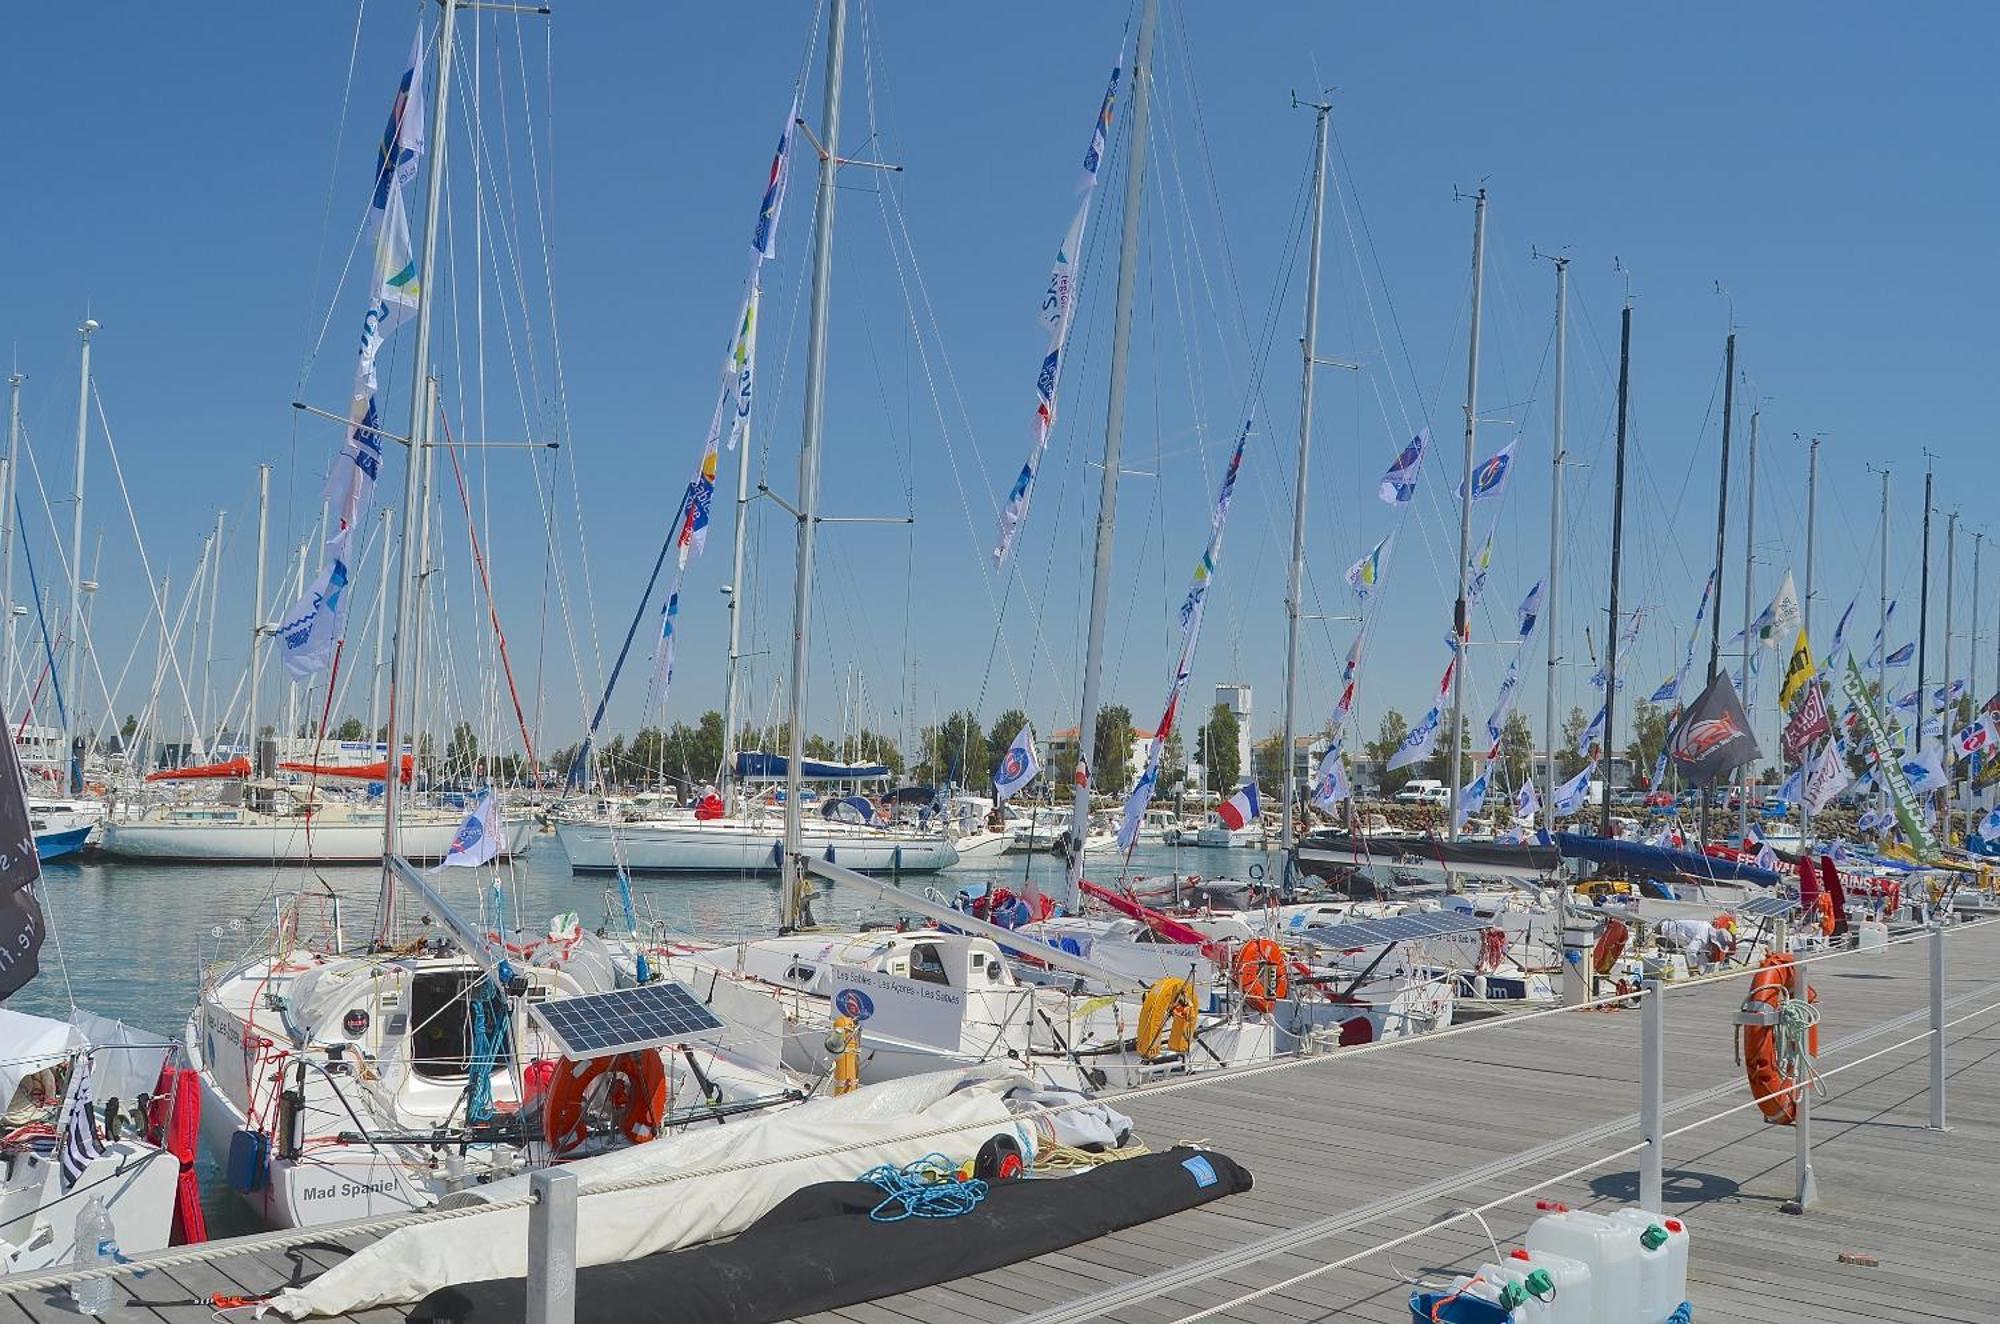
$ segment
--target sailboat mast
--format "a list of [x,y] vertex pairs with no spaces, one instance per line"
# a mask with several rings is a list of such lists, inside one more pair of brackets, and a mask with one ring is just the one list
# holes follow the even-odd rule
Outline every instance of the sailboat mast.
[[1321,275],[1323,216],[1330,105],[1318,104],[1316,110],[1312,224],[1305,301],[1305,325],[1301,341],[1302,367],[1299,441],[1294,494],[1291,559],[1286,597],[1287,641],[1283,711],[1284,805],[1281,833],[1283,860],[1283,894],[1291,895],[1297,806],[1296,714],[1300,616],[1304,569],[1307,492],[1312,431],[1317,330]]
[[1565,462],[1565,407],[1567,284],[1568,257],[1555,256],[1556,290],[1551,510],[1547,588],[1543,601],[1547,649],[1545,726],[1546,784],[1542,792],[1544,826],[1552,837],[1555,830],[1555,789],[1559,783],[1556,752],[1559,736],[1558,685],[1561,660],[1558,641],[1559,587],[1563,514],[1563,470]]
[[[1752,710],[1750,672],[1752,649],[1754,549],[1758,447],[1760,411],[1753,402],[1746,465],[1743,629],[1740,675],[1743,691],[1742,699],[1746,710]],[[1748,838],[1750,820],[1749,767],[1746,763],[1736,771],[1739,806],[1738,843]],[[1754,732],[1754,715],[1749,722]]]
[[15,608],[13,565],[16,536],[13,493],[18,474],[20,423],[20,399],[24,376],[17,371],[9,376],[10,395],[8,445],[4,475],[0,477],[0,538],[4,538],[4,547],[0,547],[0,610],[5,610],[4,625],[0,625],[0,709],[12,716],[14,650],[13,643]]
[[[1132,78],[1132,116],[1127,139],[1128,155],[1122,234],[1115,308],[1099,506],[1095,530],[1093,574],[1077,740],[1079,769],[1087,769],[1092,755],[1099,700],[1123,429],[1131,325],[1135,301],[1149,123],[1152,50],[1158,15],[1158,0],[1146,0],[1142,14]],[[1077,906],[1083,863],[1083,844],[1088,837],[1091,787],[1087,776],[1075,779],[1071,831],[1072,855],[1065,873],[1062,907],[1073,912]],[[1129,739],[1129,732],[1120,732],[1117,739]]]
[[441,188],[447,151],[449,86],[456,15],[462,0],[441,0],[443,12],[436,43],[436,70],[426,164],[425,210],[418,272],[425,285],[418,300],[408,457],[399,546],[396,628],[391,647],[386,732],[383,857],[376,931],[378,941],[388,941],[395,928],[396,878],[392,861],[398,850],[397,836],[401,779],[400,712],[409,683],[407,651],[414,632],[420,586],[411,582],[421,571],[421,557],[417,547],[418,513],[428,501],[423,486],[433,386],[429,373],[429,353],[437,286],[435,279],[437,239],[443,209]]
[[815,219],[803,425],[798,470],[798,508],[792,652],[789,685],[784,845],[782,865],[782,926],[796,928],[808,917],[800,868],[802,766],[807,708],[810,618],[819,479],[819,453],[823,435],[826,386],[826,352],[830,310],[833,228],[847,14],[845,0],[830,0],[825,95],[820,135],[820,174]]
[[[1920,578],[1919,621],[1916,657],[1916,687],[1918,701],[1914,722],[1914,750],[1920,754],[1922,750],[1925,721],[1924,709],[1927,680],[1928,616],[1931,536],[1930,531],[1933,502],[1933,476],[1931,466],[1927,461],[1923,497]],[[1889,642],[1884,638],[1885,654]],[[1886,691],[1883,700],[1888,703]]]
[[[1813,608],[1816,547],[1816,526],[1819,438],[1815,437],[1809,443],[1805,557],[1805,582],[1802,609],[1802,630],[1807,640],[1811,641],[1811,620]],[[1808,798],[1804,791],[1804,782],[1809,780],[1813,756],[1811,749],[1800,750],[1800,757],[1806,772],[1802,780],[1800,815],[1801,849],[1805,848],[1809,840],[1811,817]],[[1807,683],[1816,686],[1822,682],[1816,677]]]
[[80,683],[83,636],[81,628],[82,550],[92,335],[101,324],[87,317],[80,327],[81,355],[74,470],[73,510],[68,603],[66,621],[70,639],[66,660],[64,756],[67,762],[69,795],[82,795],[82,724]]
[[[1725,370],[1716,543],[1713,575],[1714,599],[1711,605],[1711,640],[1705,682],[1712,685],[1719,668],[1720,644],[1728,503],[1729,462],[1732,436],[1736,343],[1736,333],[1731,329],[1725,343]],[[1711,789],[1703,786],[1700,790],[1698,821],[1698,841],[1704,844],[1708,841]]]
[[1476,195],[1468,360],[1458,552],[1458,571],[1453,630],[1457,663],[1453,666],[1449,744],[1451,759],[1448,774],[1450,821],[1449,840],[1458,840],[1464,751],[1463,695],[1469,625],[1469,571],[1472,491],[1477,425],[1477,396],[1483,284],[1483,253],[1487,198],[1483,186]]
[[[1890,520],[1890,469],[1881,469],[1880,523],[1881,533],[1878,580],[1880,621],[1876,653],[1876,671],[1877,691],[1875,702],[1886,724],[1891,714],[1886,687],[1886,659],[1890,648],[1887,626],[1889,603],[1888,588]],[[1879,794],[1887,790],[1877,778],[1878,806],[1880,802]],[[1878,757],[1887,757],[1887,751],[1878,751]]]
[[[1950,839],[1954,774],[1950,767],[1956,760],[1948,739],[1954,728],[1955,722],[1952,688],[1954,681],[1952,674],[1956,531],[1958,515],[1956,511],[1947,514],[1946,570],[1944,603],[1943,664],[1942,685],[1944,700],[1940,721],[1947,771],[1946,783],[1943,798],[1941,840],[1948,843]],[[1920,701],[1919,710],[1920,714],[1927,701]]]
[[215,740],[213,718],[213,687],[214,641],[222,575],[222,549],[226,511],[218,510],[212,544],[215,559],[209,577],[205,651],[202,669],[200,727],[203,742],[210,753]]
[[1605,792],[1601,805],[1600,836],[1610,838],[1612,801],[1609,791],[1613,741],[1615,698],[1618,686],[1617,658],[1622,560],[1622,535],[1628,427],[1629,373],[1632,309],[1629,298],[1622,309],[1619,378],[1618,382],[1613,515],[1612,520],[1608,623],[1606,634],[1605,689],[1603,738],[1605,749]]
[[264,621],[268,546],[268,514],[271,465],[261,463],[258,467],[258,501],[257,536],[252,609],[252,632],[250,641],[248,694],[246,704],[245,735],[252,778],[258,775],[258,736],[257,713],[262,661],[262,640],[267,630]]
[[745,562],[750,483],[751,418],[746,414],[743,420],[737,445],[739,457],[732,548],[732,570],[727,592],[728,630],[728,657],[725,679],[721,768],[718,773],[728,809],[733,809],[737,802],[733,768],[737,734],[741,648],[743,582]]

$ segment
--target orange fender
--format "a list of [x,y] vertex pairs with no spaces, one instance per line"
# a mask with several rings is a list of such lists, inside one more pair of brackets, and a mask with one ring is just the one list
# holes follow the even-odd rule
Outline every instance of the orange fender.
[[1236,983],[1244,994],[1246,1004],[1255,1011],[1269,1013],[1289,992],[1288,963],[1284,951],[1274,939],[1258,938],[1245,943],[1236,955],[1234,966]]
[[[587,1115],[592,1101],[609,1113],[617,1130],[633,1145],[655,1139],[667,1108],[668,1090],[664,1064],[658,1051],[644,1050],[577,1061],[564,1058],[557,1065],[544,1106],[544,1137],[557,1157],[575,1150],[588,1139]],[[593,1086],[606,1077],[598,1099],[593,1099]]]
[[[1793,1125],[1796,1115],[1795,1081],[1781,1074],[1777,1063],[1775,1027],[1742,1026],[1741,1054],[1749,1086],[1766,1120],[1779,1125]],[[1775,1010],[1791,998],[1793,958],[1783,953],[1769,953],[1756,973],[1744,1005],[1746,1010],[1757,1004]],[[1809,1032],[1809,1051],[1816,1057],[1820,1049],[1817,1024]],[[1816,990],[1809,985],[1806,992],[1807,1002],[1817,1004]]]

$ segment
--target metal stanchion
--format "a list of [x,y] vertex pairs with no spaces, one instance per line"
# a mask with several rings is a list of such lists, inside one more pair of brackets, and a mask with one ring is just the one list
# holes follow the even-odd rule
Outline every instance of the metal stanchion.
[[577,1227],[578,1182],[574,1174],[562,1169],[544,1168],[531,1173],[530,1181],[535,1200],[529,1211],[526,1315],[529,1324],[574,1324],[576,1307]]
[[1934,918],[1932,931],[1929,938],[1930,956],[1930,1128],[1941,1131],[1947,1129],[1945,1093],[1945,938],[1942,920]]
[[1640,1121],[1646,1147],[1641,1157],[1639,1204],[1643,1210],[1661,1212],[1663,1195],[1664,1095],[1664,988],[1659,980],[1648,980],[1643,986],[1640,1080],[1641,1084]]
[[[1793,1095],[1795,1142],[1795,1208],[1785,1211],[1804,1213],[1816,1201],[1817,1189],[1811,1158],[1811,1091],[1806,1072],[1802,1074]],[[1802,1002],[1808,997],[1807,971],[1803,964],[1795,963],[1791,970],[1792,986],[1789,994]]]

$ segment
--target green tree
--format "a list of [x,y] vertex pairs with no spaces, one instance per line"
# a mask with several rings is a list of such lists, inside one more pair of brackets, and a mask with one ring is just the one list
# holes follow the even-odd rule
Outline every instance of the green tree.
[[125,742],[129,742],[136,732],[138,725],[136,716],[128,713],[125,717],[120,728],[120,735]]
[[454,724],[445,749],[445,763],[447,768],[462,775],[469,775],[478,762],[480,746],[476,733],[469,722],[461,720]]
[[905,759],[894,738],[888,734],[864,728],[852,738],[851,749],[858,761],[880,763],[888,768],[893,778],[900,779],[905,771]]
[[1459,770],[1454,774],[1452,767],[1452,744],[1449,731],[1440,724],[1431,756],[1424,765],[1424,776],[1444,783],[1448,787],[1464,785],[1472,779],[1473,752],[1468,719],[1461,718],[1459,725],[1461,736],[1459,743],[1461,754]]
[[343,720],[334,732],[334,738],[345,741],[358,741],[365,738],[366,729],[359,717],[349,716]]
[[1137,776],[1130,764],[1133,726],[1130,709],[1123,705],[1110,705],[1100,709],[1096,715],[1091,762],[1092,787],[1102,791],[1122,793]]
[[1500,758],[1508,787],[1518,787],[1528,781],[1537,779],[1534,764],[1535,744],[1530,723],[1524,715],[1517,711],[1510,714],[1503,726],[1500,743]]
[[1399,711],[1392,708],[1387,711],[1381,719],[1376,739],[1366,742],[1363,747],[1365,755],[1382,770],[1379,776],[1379,791],[1386,796],[1392,796],[1401,789],[1413,775],[1409,768],[1388,769],[1388,761],[1397,752],[1408,733],[1408,722]]
[[990,780],[991,769],[984,766],[987,748],[987,735],[974,712],[963,710],[949,715],[940,724],[924,728],[919,737],[920,758],[912,773],[918,782],[940,785],[948,781],[962,785],[979,786]]
[[1632,715],[1632,741],[1626,746],[1625,755],[1634,770],[1635,778],[1650,778],[1652,768],[1659,754],[1663,751],[1671,722],[1671,710],[1642,700],[1636,706]]
[[1580,707],[1574,707],[1562,723],[1560,747],[1557,751],[1557,768],[1559,776],[1566,780],[1572,777],[1583,768],[1588,760],[1577,752],[1577,743],[1590,720]]
[[986,753],[986,772],[990,780],[992,772],[1001,766],[1015,738],[1028,722],[1025,712],[1017,708],[1011,708],[1002,712],[988,730]]
[[1201,732],[1201,759],[1204,770],[1206,788],[1220,795],[1233,795],[1239,784],[1242,771],[1239,743],[1240,725],[1235,715],[1224,703],[1217,703]]
[[1285,756],[1283,734],[1278,732],[1256,742],[1252,750],[1252,765],[1254,776],[1263,794],[1282,796],[1285,772]]
[[1177,725],[1169,736],[1161,757],[1159,795],[1170,795],[1177,794],[1186,778],[1186,756],[1180,729]]

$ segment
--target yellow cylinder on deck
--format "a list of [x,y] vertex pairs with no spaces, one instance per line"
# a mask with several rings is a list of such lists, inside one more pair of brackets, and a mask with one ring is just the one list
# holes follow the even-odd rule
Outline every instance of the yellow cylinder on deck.
[[838,1038],[839,1045],[833,1054],[833,1094],[838,1097],[859,1088],[859,1038],[858,1023],[851,1017],[838,1015],[832,1021],[833,1034],[830,1039]]

